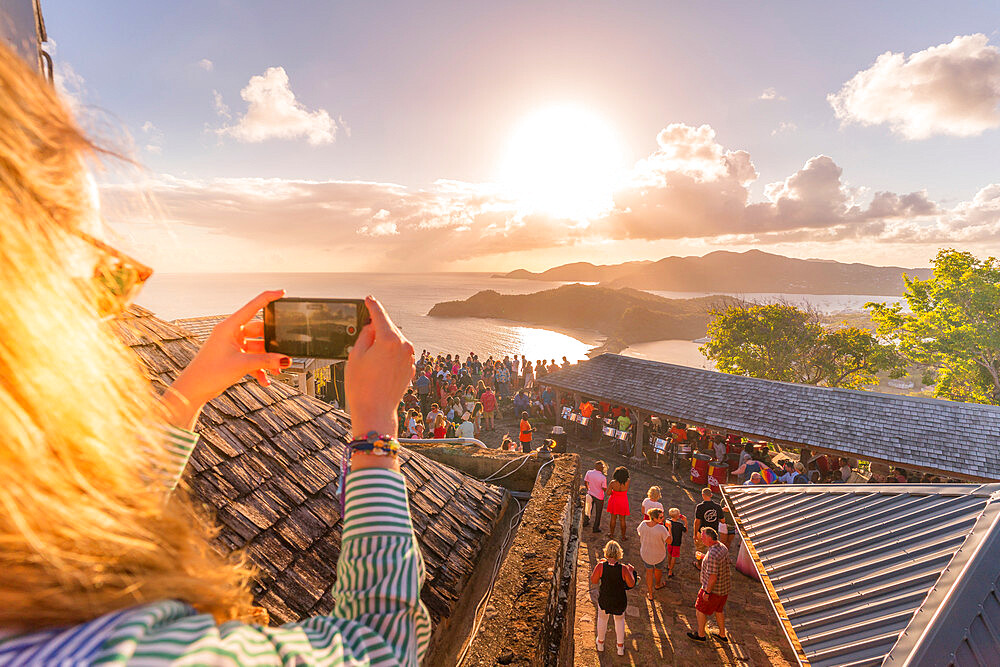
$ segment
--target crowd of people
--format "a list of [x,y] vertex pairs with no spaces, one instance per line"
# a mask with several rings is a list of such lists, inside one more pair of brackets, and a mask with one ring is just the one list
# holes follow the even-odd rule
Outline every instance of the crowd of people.
[[537,384],[540,377],[571,365],[568,358],[531,361],[524,356],[506,355],[500,360],[490,355],[483,362],[475,352],[470,352],[463,361],[459,354],[433,355],[424,350],[416,361],[416,370],[411,384],[399,406],[400,438],[432,438],[477,437],[482,433],[496,430],[498,419],[520,417],[521,422],[516,447],[530,452],[534,429],[530,425],[530,419],[544,419],[554,423],[556,417],[555,391]]
[[[624,654],[626,591],[638,584],[639,576],[633,564],[625,563],[622,543],[627,542],[626,524],[631,513],[628,498],[630,476],[627,467],[618,466],[608,480],[606,463],[598,460],[584,476],[586,495],[584,525],[592,525],[593,534],[601,533],[600,525],[606,496],[610,539],[604,546],[603,555],[590,576],[591,584],[599,585],[596,647],[603,653],[609,621],[614,620],[618,656]],[[725,625],[725,605],[731,589],[731,567],[728,549],[732,539],[725,516],[725,508],[714,501],[712,489],[706,487],[702,492],[702,501],[694,507],[693,546],[701,585],[694,603],[698,627],[687,635],[694,641],[703,642],[709,638],[706,628],[709,617],[714,615],[719,631],[711,636],[721,643],[729,643]],[[643,565],[647,599],[653,600],[656,591],[667,586],[665,579],[673,578],[684,538],[689,529],[688,519],[677,506],[664,510],[660,486],[651,486],[642,502],[642,519],[634,528],[639,540],[639,554]],[[620,526],[620,539],[614,539],[616,524]]]
[[[737,435],[717,433],[705,428],[693,428],[683,423],[666,421],[652,415],[644,420],[642,432],[646,435],[642,454],[650,465],[657,468],[666,451],[660,452],[655,444],[658,440],[668,443],[674,451],[686,459],[698,454],[706,455],[711,464],[727,464],[726,482],[748,485],[782,483],[786,484],[859,483],[943,483],[946,479],[929,473],[913,474],[898,466],[861,463],[856,459],[822,454],[815,455],[807,449],[777,452],[772,444],[750,441]],[[605,426],[610,426],[620,432],[628,433],[628,439],[617,443],[618,454],[630,454],[634,448],[635,422],[627,409],[604,401],[584,399],[578,406],[572,406],[573,411],[589,419],[587,427],[577,427],[576,432],[591,441],[600,436]]]

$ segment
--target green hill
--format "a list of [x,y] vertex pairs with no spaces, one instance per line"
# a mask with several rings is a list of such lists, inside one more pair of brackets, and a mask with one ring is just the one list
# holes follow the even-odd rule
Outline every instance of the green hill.
[[517,270],[501,277],[540,280],[598,282],[609,287],[628,287],[644,290],[692,292],[823,294],[902,295],[904,289],[903,274],[924,279],[931,275],[930,269],[874,266],[856,263],[849,264],[826,260],[791,258],[755,250],[742,253],[719,251],[700,257],[670,257],[654,262],[631,262],[615,265],[595,265],[583,262],[564,265],[539,273]]
[[470,317],[506,319],[533,325],[595,330],[608,337],[608,345],[624,347],[635,343],[668,339],[696,339],[705,335],[710,317],[707,310],[734,301],[732,297],[714,295],[690,299],[669,299],[628,288],[614,288],[573,284],[529,294],[504,295],[492,290],[481,291],[465,300],[437,303],[428,314],[435,317]]

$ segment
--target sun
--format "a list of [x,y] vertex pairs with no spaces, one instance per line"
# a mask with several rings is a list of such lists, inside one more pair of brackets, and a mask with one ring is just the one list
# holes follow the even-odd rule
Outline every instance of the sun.
[[624,156],[620,140],[609,124],[597,114],[579,106],[563,105],[541,109],[524,118],[512,132],[500,173],[502,186],[517,202],[521,211],[542,213],[579,220],[591,219],[612,205],[612,195],[622,176]]

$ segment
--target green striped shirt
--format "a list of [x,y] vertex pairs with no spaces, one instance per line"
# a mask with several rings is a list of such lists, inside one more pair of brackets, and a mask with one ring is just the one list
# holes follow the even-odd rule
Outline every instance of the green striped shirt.
[[[352,473],[347,479],[345,516],[341,550],[333,592],[335,600],[333,616],[319,616],[275,628],[232,622],[217,625],[212,618],[179,601],[167,600],[113,613],[77,627],[0,638],[0,660],[3,664],[214,665],[390,665],[417,666],[425,654],[431,633],[430,618],[418,595],[425,575],[423,560],[412,529],[404,478],[398,473],[376,468]],[[171,429],[166,438],[167,447],[178,457],[178,478],[198,438],[193,433]]]

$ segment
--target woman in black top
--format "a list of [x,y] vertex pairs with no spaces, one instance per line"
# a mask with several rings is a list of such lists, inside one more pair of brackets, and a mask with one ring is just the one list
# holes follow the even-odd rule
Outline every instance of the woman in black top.
[[619,543],[611,539],[604,548],[604,558],[599,561],[590,578],[592,584],[600,584],[598,601],[597,650],[603,652],[609,617],[614,618],[618,655],[624,655],[624,613],[627,606],[626,590],[636,585],[634,569],[631,565],[622,563],[623,551]]

